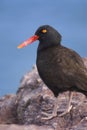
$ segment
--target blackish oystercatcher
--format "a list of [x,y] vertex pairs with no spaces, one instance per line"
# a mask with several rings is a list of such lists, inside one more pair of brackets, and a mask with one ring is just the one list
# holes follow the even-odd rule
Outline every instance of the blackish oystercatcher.
[[[87,70],[83,63],[82,59],[79,54],[72,50],[65,47],[61,45],[61,36],[59,32],[57,31],[52,27],[48,25],[44,25],[40,27],[39,27],[35,33],[36,34],[18,46],[18,48],[22,48],[33,42],[37,40],[39,40],[39,43],[37,51],[37,58],[36,63],[39,74],[41,78],[51,91],[54,93],[55,97],[57,97],[58,97],[59,94],[66,91],[70,91],[69,104],[69,106],[66,112],[65,112],[66,114],[69,110],[71,98],[70,98],[72,94],[70,93],[74,91],[83,93],[86,97],[87,95]],[[55,102],[54,107],[53,113],[51,115],[45,114],[49,117],[44,118],[46,119],[50,119],[56,116],[57,116],[58,100],[58,98],[56,98]]]

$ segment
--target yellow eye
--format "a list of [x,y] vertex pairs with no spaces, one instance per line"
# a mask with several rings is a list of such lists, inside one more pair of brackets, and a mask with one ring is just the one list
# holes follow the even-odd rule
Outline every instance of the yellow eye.
[[48,30],[44,29],[43,28],[42,33],[46,33],[47,31]]

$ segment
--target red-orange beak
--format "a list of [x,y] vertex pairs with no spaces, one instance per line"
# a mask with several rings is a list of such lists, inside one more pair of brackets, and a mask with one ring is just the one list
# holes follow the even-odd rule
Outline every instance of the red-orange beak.
[[20,49],[28,45],[29,44],[30,44],[35,41],[38,40],[39,36],[35,35],[31,37],[19,45],[20,46],[16,47]]

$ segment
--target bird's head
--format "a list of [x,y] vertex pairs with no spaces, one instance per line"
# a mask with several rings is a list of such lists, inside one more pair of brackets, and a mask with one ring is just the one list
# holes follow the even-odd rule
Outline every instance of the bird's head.
[[45,46],[45,48],[52,45],[53,47],[53,45],[57,45],[60,44],[61,39],[61,35],[58,33],[60,32],[58,32],[52,27],[48,25],[44,25],[40,27],[36,30],[35,35],[31,37],[18,46],[18,48],[22,48],[35,41],[38,40],[40,41],[40,44],[38,45],[42,46],[43,49]]

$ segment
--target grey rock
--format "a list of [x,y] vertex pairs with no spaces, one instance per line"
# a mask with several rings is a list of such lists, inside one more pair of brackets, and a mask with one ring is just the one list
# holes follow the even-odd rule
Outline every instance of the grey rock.
[[0,125],[0,130],[54,130],[54,129],[47,126],[41,127],[43,126],[38,126],[34,125],[24,126],[17,125],[11,124],[13,125]]
[[16,110],[17,110],[15,102],[16,102],[16,97],[18,96],[11,94],[10,95],[2,96],[4,97],[0,98],[0,124],[8,124],[17,123],[17,114]]

